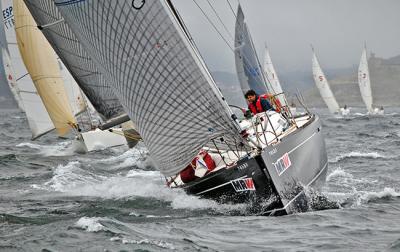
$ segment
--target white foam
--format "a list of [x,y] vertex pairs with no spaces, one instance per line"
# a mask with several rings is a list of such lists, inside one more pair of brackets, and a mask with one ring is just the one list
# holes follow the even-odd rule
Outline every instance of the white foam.
[[86,230],[88,232],[97,232],[102,231],[107,229],[99,222],[101,219],[102,218],[94,217],[83,217],[79,219],[75,224],[76,227]]
[[383,191],[377,192],[361,192],[361,196],[360,197],[362,201],[368,202],[375,199],[388,198],[396,197],[400,197],[400,193],[395,191],[393,188],[384,187]]
[[119,240],[121,240],[123,244],[136,244],[138,245],[143,244],[154,245],[160,248],[175,250],[175,248],[173,245],[173,244],[163,241],[153,240],[145,239],[139,240],[135,240],[126,238],[122,238]]
[[344,170],[339,167],[339,168],[335,170],[327,176],[326,181],[331,181],[335,178],[342,177],[353,178],[353,176],[349,173],[345,172]]
[[387,158],[387,157],[383,155],[376,152],[363,152],[353,151],[351,152],[342,154],[336,157],[333,162],[338,162],[345,159],[350,158],[369,158],[374,159],[383,158]]
[[27,142],[16,145],[16,147],[26,147],[37,150],[39,151],[39,155],[48,156],[70,156],[74,154],[74,149],[71,141],[66,141],[62,142],[58,142],[57,144],[53,145],[41,145],[33,143]]

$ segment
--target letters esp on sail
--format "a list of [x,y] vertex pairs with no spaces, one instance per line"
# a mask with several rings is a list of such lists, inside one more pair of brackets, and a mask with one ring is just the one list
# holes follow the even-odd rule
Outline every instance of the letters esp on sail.
[[101,72],[97,68],[90,56],[86,52],[69,27],[67,23],[64,22],[62,17],[52,0],[24,0],[37,23],[42,29],[43,33],[53,48],[57,53],[77,83],[98,113],[101,115],[104,120],[110,120],[125,114],[121,104]]
[[327,106],[331,114],[332,113],[338,113],[340,109],[340,108],[331,90],[328,82],[320,66],[319,62],[315,53],[313,49],[312,66],[312,68],[314,81],[320,93],[322,98]]
[[236,123],[232,120],[230,111],[200,56],[184,30],[182,20],[181,21],[169,0],[147,0],[139,7],[129,0],[116,1],[112,0],[98,1],[91,0],[77,1],[55,0],[55,3],[64,19],[107,80],[112,84],[116,94],[127,111],[131,119],[135,124],[157,167],[166,176],[174,175],[188,165],[202,147],[214,140],[239,143],[241,140]]

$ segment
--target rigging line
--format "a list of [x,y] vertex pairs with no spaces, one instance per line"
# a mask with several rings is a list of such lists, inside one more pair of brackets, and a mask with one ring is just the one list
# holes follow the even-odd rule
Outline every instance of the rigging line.
[[232,40],[233,38],[232,34],[231,34],[226,26],[220,17],[215,9],[212,5],[209,0],[206,0],[209,5],[215,14],[222,25],[227,33]]
[[[222,39],[230,49],[233,53],[235,53],[235,49],[233,49],[221,33],[212,21],[204,11],[199,5],[196,1],[197,0],[193,0],[193,1],[203,14],[206,18],[207,20],[214,29],[220,36]],[[265,82],[263,76],[263,73],[260,73],[262,76],[256,77],[260,79],[260,81]],[[245,55],[242,55],[242,56],[245,60],[249,62],[249,61]],[[249,68],[250,67],[245,65],[243,66],[247,69],[246,70],[250,71]],[[262,71],[262,67],[261,69],[259,62],[258,64],[260,68],[260,71]],[[267,89],[268,91],[268,88]]]
[[232,51],[234,52],[234,50],[228,42],[217,28],[207,15],[204,11],[199,5],[196,1],[197,0],[193,0],[193,1],[203,14],[211,25],[212,25],[215,30],[220,36],[227,45],[231,50]]
[[229,0],[227,0],[227,2],[236,20],[236,15],[231,5]]

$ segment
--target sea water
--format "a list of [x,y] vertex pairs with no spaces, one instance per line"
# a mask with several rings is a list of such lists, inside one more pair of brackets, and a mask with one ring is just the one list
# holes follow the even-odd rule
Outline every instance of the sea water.
[[162,174],[155,170],[145,147],[141,144],[131,150],[121,147],[84,154],[75,154],[71,140],[59,139],[52,133],[34,142],[30,141],[30,133],[23,113],[16,110],[0,110],[0,251],[231,251],[400,251],[400,110],[387,108],[385,116],[367,116],[360,109],[359,113],[344,117],[330,116],[326,110],[316,110],[322,119],[329,161],[327,181],[322,192],[330,201],[340,205],[340,209],[330,209],[278,217],[266,217],[247,212],[247,205],[221,205],[213,201],[187,195],[183,191],[167,189]]

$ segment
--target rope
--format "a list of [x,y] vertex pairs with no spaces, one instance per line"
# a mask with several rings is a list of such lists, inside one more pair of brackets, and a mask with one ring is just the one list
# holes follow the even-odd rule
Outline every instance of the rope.
[[110,129],[108,131],[115,134],[123,136],[132,140],[136,140],[139,141],[143,139],[139,136],[138,138],[137,135],[130,134],[126,132],[122,133],[116,132],[114,130]]
[[225,30],[232,40],[233,40],[233,36],[232,35],[229,31],[224,23],[218,14],[215,9],[212,5],[209,0],[207,0],[208,3],[211,8],[224,28]]

